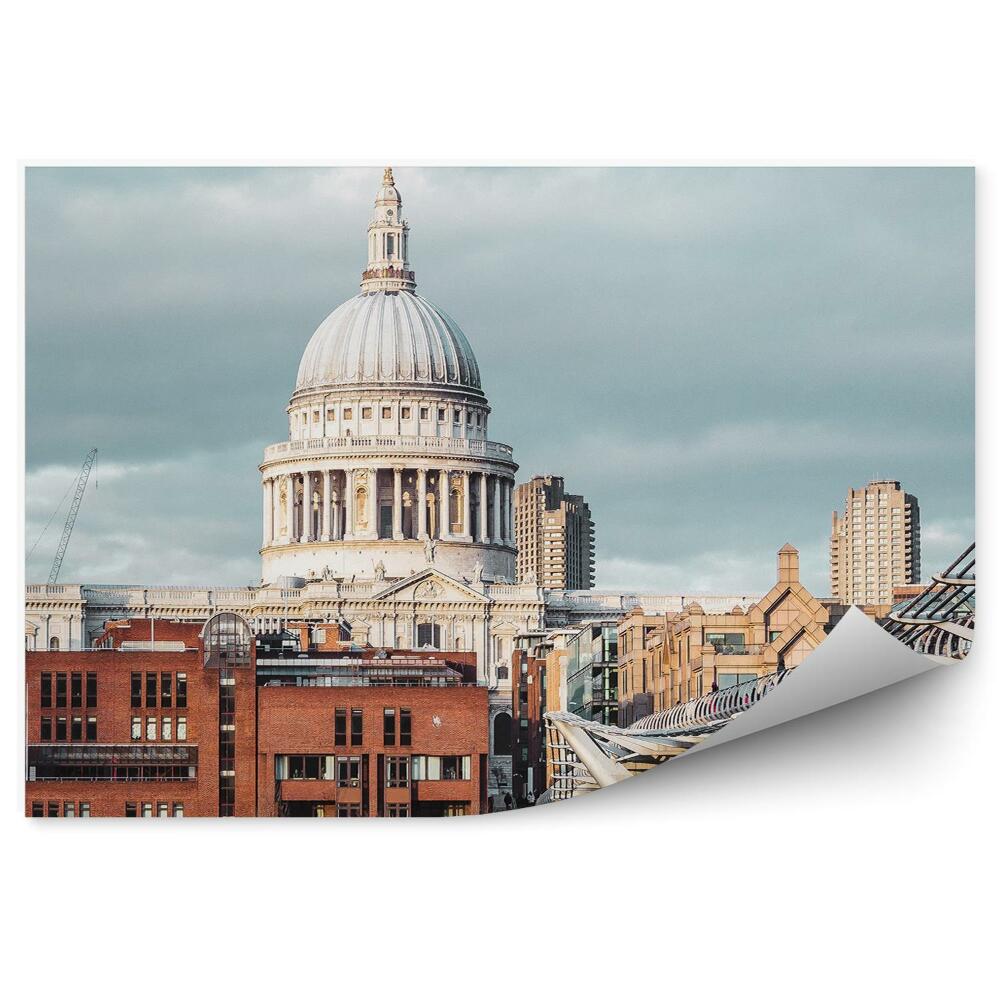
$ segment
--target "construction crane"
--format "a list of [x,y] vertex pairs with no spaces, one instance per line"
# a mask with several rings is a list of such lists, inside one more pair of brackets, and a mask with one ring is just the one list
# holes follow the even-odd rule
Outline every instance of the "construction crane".
[[78,478],[75,493],[64,526],[62,534],[50,572],[48,580],[49,585],[56,583],[82,500],[97,453],[97,448],[93,448],[87,455]]

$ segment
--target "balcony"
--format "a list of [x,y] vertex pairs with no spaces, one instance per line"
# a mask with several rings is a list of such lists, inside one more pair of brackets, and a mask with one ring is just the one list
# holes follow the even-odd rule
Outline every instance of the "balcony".
[[27,781],[186,781],[195,779],[198,760],[198,746],[191,744],[32,744],[27,747]]
[[513,453],[510,445],[478,439],[446,437],[394,435],[374,435],[370,436],[347,436],[303,439],[276,443],[265,448],[264,463],[284,459],[307,458],[314,455],[338,456],[351,456],[375,451],[393,455],[409,455],[420,456],[437,455],[493,459],[511,462]]

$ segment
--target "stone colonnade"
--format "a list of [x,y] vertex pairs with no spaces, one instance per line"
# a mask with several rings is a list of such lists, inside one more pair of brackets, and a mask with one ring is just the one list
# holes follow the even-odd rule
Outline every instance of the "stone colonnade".
[[511,546],[513,542],[513,478],[483,470],[440,468],[413,468],[397,465],[287,472],[263,477],[263,545],[372,539],[417,540],[433,539]]

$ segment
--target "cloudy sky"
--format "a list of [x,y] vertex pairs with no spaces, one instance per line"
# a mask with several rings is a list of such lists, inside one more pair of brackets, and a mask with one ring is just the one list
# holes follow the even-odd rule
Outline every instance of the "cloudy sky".
[[[513,445],[521,474],[556,473],[588,498],[597,523],[598,586],[667,592],[754,593],[773,583],[775,551],[788,540],[801,549],[804,582],[816,593],[828,594],[827,549],[831,515],[849,489],[873,478],[897,478],[921,500],[925,574],[948,563],[973,535],[973,173],[962,169],[664,169],[400,168],[395,171],[411,233],[411,257],[420,291],[456,318],[475,349],[493,410],[490,437]],[[264,445],[287,437],[285,410],[302,351],[319,321],[356,290],[365,257],[365,228],[382,172],[372,168],[30,168],[27,175],[26,532],[28,580],[46,579],[70,497],[65,496],[90,446],[101,451],[59,579],[66,582],[244,584],[259,580],[260,496],[257,467]]]

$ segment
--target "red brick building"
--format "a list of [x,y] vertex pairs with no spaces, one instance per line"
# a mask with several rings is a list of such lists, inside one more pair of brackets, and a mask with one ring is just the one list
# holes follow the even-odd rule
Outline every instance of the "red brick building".
[[512,766],[513,797],[518,807],[531,806],[546,789],[546,734],[544,720],[546,710],[546,661],[544,653],[547,647],[541,636],[536,636],[534,643],[529,635],[521,648],[515,649],[512,658],[512,731],[513,735]]
[[110,623],[94,651],[26,653],[27,749],[26,814],[30,816],[412,816],[472,814],[485,811],[488,691],[476,685],[474,654],[345,648],[339,637],[296,628],[275,636],[255,637],[237,614],[219,614],[205,625],[141,619]]

